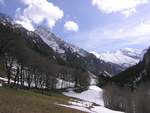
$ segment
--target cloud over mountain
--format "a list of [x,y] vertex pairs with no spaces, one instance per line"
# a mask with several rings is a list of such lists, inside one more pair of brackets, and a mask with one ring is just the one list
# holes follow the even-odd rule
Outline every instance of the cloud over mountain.
[[21,24],[26,28],[29,30],[33,31],[34,29],[34,25],[44,23],[50,28],[53,28],[58,20],[62,18],[64,15],[63,9],[62,11],[58,6],[56,6],[52,3],[47,0],[21,0],[21,3],[26,7],[18,8],[16,11],[16,17],[15,19],[17,23]]
[[69,31],[73,31],[77,32],[79,28],[78,24],[76,22],[72,21],[67,21],[64,25],[65,30]]

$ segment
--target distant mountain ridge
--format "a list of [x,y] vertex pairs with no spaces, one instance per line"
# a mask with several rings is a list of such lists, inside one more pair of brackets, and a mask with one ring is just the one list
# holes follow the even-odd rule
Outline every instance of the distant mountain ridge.
[[149,83],[150,79],[150,48],[144,51],[145,53],[142,60],[137,64],[129,68],[124,71],[123,71],[113,78],[114,81],[120,84],[124,85],[128,85],[134,87],[140,83],[146,82],[148,81]]
[[123,68],[124,69],[125,69],[134,65],[138,63],[142,58],[145,52],[145,50],[141,50],[129,48],[124,48],[126,49],[117,50],[119,51],[111,52],[101,53],[99,54],[95,52],[90,52],[92,53],[98,58],[104,60],[106,62],[117,64]]

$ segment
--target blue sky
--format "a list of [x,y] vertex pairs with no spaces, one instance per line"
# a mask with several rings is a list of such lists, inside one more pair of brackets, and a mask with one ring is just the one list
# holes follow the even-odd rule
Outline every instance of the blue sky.
[[148,0],[0,0],[0,12],[5,13],[12,17],[17,23],[21,24],[28,29],[33,31],[37,25],[42,25],[46,27],[59,36],[68,42],[76,45],[86,50],[91,51],[101,52],[108,51],[113,51],[124,48],[130,48],[143,49],[150,46],[150,1]]

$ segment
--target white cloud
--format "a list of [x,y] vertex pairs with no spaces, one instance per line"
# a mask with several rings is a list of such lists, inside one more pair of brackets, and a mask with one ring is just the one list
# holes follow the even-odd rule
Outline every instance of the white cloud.
[[149,33],[150,29],[150,22],[146,21],[144,22],[143,22],[133,25],[122,26],[122,28],[121,29],[117,29],[111,30],[104,35],[107,37],[109,38],[107,39],[116,40],[123,40],[126,42],[122,42],[123,46],[125,43],[125,45],[140,44],[149,43],[146,41],[149,41],[150,43],[150,31]]
[[122,24],[120,27],[116,26],[101,28],[95,28],[89,31],[83,32],[81,32],[71,37],[71,43],[78,45],[83,48],[90,51],[97,51],[97,52],[109,50],[114,50],[122,48],[131,47],[146,47],[150,46],[150,21],[146,20],[140,23],[134,24],[136,23],[128,24]]
[[19,7],[16,11],[16,22],[20,23],[21,24],[26,28],[33,31],[34,29],[34,24],[37,25],[37,24],[41,24],[42,22],[46,22],[46,23],[50,28],[54,27],[57,21],[62,18],[64,14],[63,10],[61,10],[57,5],[56,7],[53,3],[46,1],[48,0],[21,0],[21,4],[22,2],[26,7],[22,9],[20,8]]
[[97,7],[101,12],[108,14],[112,13],[119,12],[122,14],[123,14],[127,17],[135,13],[136,11],[136,9],[139,5],[146,4],[150,1],[147,0],[92,0],[92,5]]
[[79,28],[78,24],[76,22],[72,21],[67,21],[64,25],[65,30],[69,31],[73,31],[77,32]]
[[148,39],[150,42],[150,31],[149,33],[150,29],[150,23],[149,21],[146,21],[139,23],[135,25],[129,25],[128,27],[124,28],[123,27],[120,33],[119,30],[111,31],[114,32],[113,37],[110,38],[114,39],[122,39],[127,40],[129,44],[132,43],[142,43],[141,41],[142,39],[145,43]]

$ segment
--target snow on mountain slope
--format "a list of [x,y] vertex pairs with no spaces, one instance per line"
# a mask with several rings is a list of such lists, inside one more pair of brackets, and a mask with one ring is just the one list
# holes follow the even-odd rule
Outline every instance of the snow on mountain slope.
[[37,27],[36,31],[35,29],[35,33],[36,33],[41,36],[41,37],[45,43],[49,45],[54,51],[60,54],[62,54],[69,49],[71,49],[71,50],[74,54],[75,52],[84,57],[85,56],[89,53],[84,50],[78,47],[73,45],[66,42],[60,38],[59,38],[55,35],[45,28],[41,27]]
[[94,86],[90,86],[88,90],[84,91],[81,93],[77,93],[71,90],[68,92],[64,92],[63,94],[70,97],[72,97],[74,98],[69,101],[69,105],[63,105],[59,104],[62,106],[71,108],[81,110],[79,111],[83,111],[89,113],[122,113],[124,112],[115,111],[108,109],[104,107],[103,96],[103,91],[102,89],[98,87],[93,85]]
[[104,61],[112,63],[117,64],[125,68],[127,68],[136,64],[141,60],[143,56],[143,52],[142,50],[127,48],[123,49],[122,49],[115,52],[111,52],[101,53],[99,54],[95,52],[90,52],[92,53],[98,58],[104,60]]

